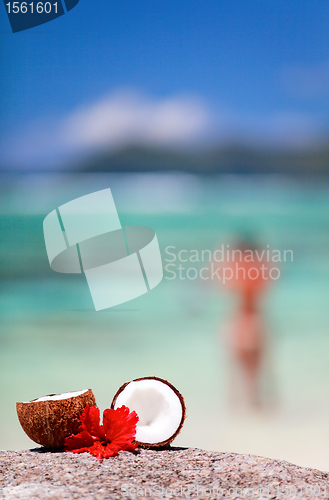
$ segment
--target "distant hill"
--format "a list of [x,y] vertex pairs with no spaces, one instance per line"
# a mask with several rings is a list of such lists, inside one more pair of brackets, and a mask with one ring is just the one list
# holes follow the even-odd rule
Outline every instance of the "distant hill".
[[139,146],[131,146],[115,151],[108,151],[92,156],[80,163],[75,165],[74,170],[88,172],[137,172],[160,171],[181,171],[206,174],[225,173],[239,174],[244,173],[284,173],[296,175],[320,175],[329,174],[329,148],[292,151],[269,151],[259,150],[243,147],[229,147],[210,150],[203,152],[180,152],[167,149],[155,149]]

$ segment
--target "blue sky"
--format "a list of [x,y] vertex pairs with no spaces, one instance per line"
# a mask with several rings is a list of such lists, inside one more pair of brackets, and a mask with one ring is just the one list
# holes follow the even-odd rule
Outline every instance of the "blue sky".
[[[63,149],[63,155],[76,154],[80,147],[75,139],[75,146],[62,144],[63,133],[76,134],[64,125],[83,110],[86,118],[90,109],[102,107],[102,103],[115,103],[118,96],[134,94],[134,105],[144,117],[153,109],[155,121],[159,122],[159,109],[169,102],[185,106],[183,116],[173,112],[174,121],[178,115],[185,123],[200,115],[200,126],[192,133],[187,131],[185,141],[195,142],[197,135],[201,142],[207,138],[223,143],[232,139],[276,145],[296,145],[323,139],[327,134],[329,122],[329,3],[325,0],[298,0],[204,1],[185,0],[161,2],[139,1],[80,0],[79,4],[67,14],[45,25],[12,35],[4,6],[0,14],[2,110],[1,131],[5,158],[13,160],[20,146],[28,161],[40,161]],[[135,138],[131,131],[122,135],[128,140]],[[114,147],[116,138],[111,131],[108,137]],[[138,117],[134,130],[142,130]],[[190,115],[186,108],[189,101],[193,109]],[[166,113],[166,128],[171,124]],[[87,135],[81,135],[80,145]],[[104,127],[109,126],[105,116]],[[114,113],[110,105],[108,113]]]

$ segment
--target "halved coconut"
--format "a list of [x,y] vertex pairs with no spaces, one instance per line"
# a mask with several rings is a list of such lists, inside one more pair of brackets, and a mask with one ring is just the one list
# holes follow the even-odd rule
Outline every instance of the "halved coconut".
[[56,395],[48,395],[29,402],[20,402],[16,403],[17,414],[21,425],[28,437],[37,443],[47,448],[59,448],[63,447],[65,438],[71,434],[76,434],[80,425],[80,417],[87,404],[91,406],[96,404],[95,397],[91,389],[87,389],[82,391],[72,392]]
[[180,432],[184,422],[186,414],[186,410],[183,396],[180,393],[174,386],[167,381],[156,377],[139,378],[124,384],[117,392],[112,401],[111,407],[115,409],[124,405],[128,407],[131,411],[135,410],[139,418],[136,429],[136,442],[141,446],[146,448],[153,447],[160,447],[169,445]]

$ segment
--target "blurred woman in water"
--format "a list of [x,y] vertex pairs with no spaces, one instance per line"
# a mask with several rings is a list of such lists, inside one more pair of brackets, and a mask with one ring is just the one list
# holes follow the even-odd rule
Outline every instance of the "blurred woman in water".
[[[262,407],[261,386],[262,372],[264,368],[266,340],[266,330],[265,323],[261,309],[261,302],[265,291],[271,282],[270,272],[272,265],[266,257],[266,252],[245,241],[242,241],[229,252],[226,250],[222,269],[227,279],[223,280],[224,286],[235,293],[238,299],[237,309],[227,328],[227,340],[233,363],[240,379],[243,391],[242,397],[246,400],[249,407],[257,409]],[[233,403],[236,403],[236,394],[238,386],[232,387],[232,395]]]

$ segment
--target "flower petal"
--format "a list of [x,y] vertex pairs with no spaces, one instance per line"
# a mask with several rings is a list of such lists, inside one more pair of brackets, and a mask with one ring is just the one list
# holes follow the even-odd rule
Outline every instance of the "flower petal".
[[133,443],[136,435],[136,425],[139,420],[136,411],[130,412],[129,408],[123,406],[115,410],[111,409],[105,410],[103,414],[103,424],[106,437],[106,441],[110,444],[116,445],[120,449],[130,451],[136,448],[137,444]]
[[70,451],[75,450],[82,448],[87,448],[93,445],[95,441],[96,438],[92,437],[87,431],[83,431],[75,435],[71,434],[69,437],[65,438],[64,445],[66,451]]
[[108,447],[105,443],[100,441],[96,441],[93,446],[88,449],[89,453],[95,457],[101,460],[104,458],[109,458],[109,457],[117,455],[117,453],[109,448]]
[[130,409],[124,406],[117,409],[108,409],[103,412],[103,425],[99,424],[100,414],[99,409],[95,406],[90,407],[88,404],[80,417],[81,424],[79,428],[80,432],[76,435],[72,435],[66,438],[64,445],[67,452],[80,453],[88,452],[92,455],[99,459],[108,458],[112,456],[116,456],[120,450],[133,451],[137,445],[134,441],[136,433],[136,425],[138,421],[138,417],[135,411],[130,413]]
[[79,428],[80,431],[84,430],[93,436],[97,437],[101,440],[105,440],[105,434],[103,425],[100,425],[100,412],[99,408],[95,406],[91,406],[87,405],[84,410],[80,418],[81,424]]
[[120,448],[112,445],[113,444],[107,444],[103,451],[103,458],[108,458],[112,456],[116,456],[120,450]]

